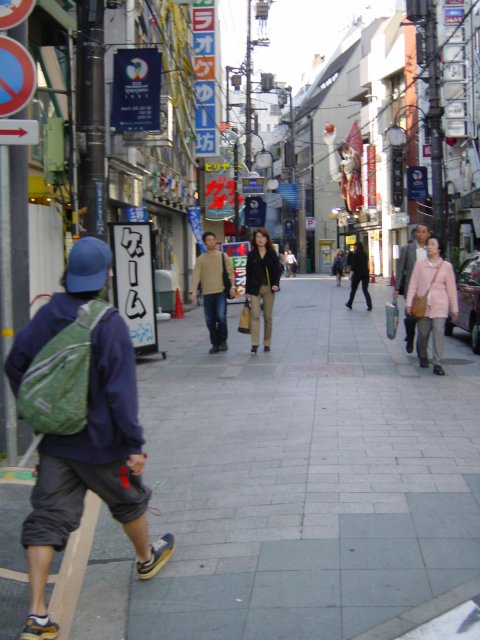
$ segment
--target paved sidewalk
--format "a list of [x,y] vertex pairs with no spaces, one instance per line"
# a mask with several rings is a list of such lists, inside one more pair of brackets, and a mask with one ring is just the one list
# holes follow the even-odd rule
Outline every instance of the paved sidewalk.
[[149,456],[146,480],[154,490],[152,505],[162,512],[149,518],[153,536],[171,530],[177,537],[177,553],[154,581],[140,582],[133,577],[131,547],[103,510],[71,640],[89,640],[93,637],[138,640],[393,640],[440,614],[480,594],[480,359],[471,352],[467,335],[457,331],[445,343],[445,378],[432,375],[432,370],[419,369],[416,358],[404,351],[403,326],[394,342],[386,339],[384,304],[393,289],[381,281],[370,286],[375,310],[368,313],[360,290],[351,311],[345,308],[348,283],[338,289],[331,277],[306,276],[283,280],[274,311],[274,332],[271,353],[249,354],[249,338],[235,331],[241,305],[229,305],[229,352],[210,355],[202,308],[194,310],[184,319],[159,324],[160,347],[168,351],[167,361],[157,357],[143,359],[138,366],[142,421],[146,429]]

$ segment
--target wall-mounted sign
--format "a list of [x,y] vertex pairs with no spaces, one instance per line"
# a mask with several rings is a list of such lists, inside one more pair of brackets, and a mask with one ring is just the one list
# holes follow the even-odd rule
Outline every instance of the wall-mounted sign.
[[219,64],[219,56],[217,56],[217,47],[218,39],[216,15],[216,0],[197,0],[193,3],[192,16],[193,48],[194,58],[193,64],[195,76],[195,99],[196,155],[200,157],[219,156],[219,138],[217,124],[220,120],[219,113],[220,109],[216,89],[217,68]]
[[242,179],[242,194],[263,194],[265,191],[265,181],[263,177],[247,177]]
[[444,24],[446,25],[459,24],[463,22],[464,16],[464,7],[452,7],[446,8],[445,6],[444,11]]

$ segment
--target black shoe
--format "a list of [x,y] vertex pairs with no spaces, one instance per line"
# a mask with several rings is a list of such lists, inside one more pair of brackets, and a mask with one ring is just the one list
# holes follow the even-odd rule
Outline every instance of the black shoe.
[[220,342],[219,350],[223,352],[227,351],[228,350],[228,346],[227,342],[222,342],[221,344]]
[[264,346],[264,352],[270,352],[271,348],[270,350],[270,346]]
[[347,303],[349,302],[345,303],[345,306],[351,310],[352,308],[352,307],[351,303]]
[[209,351],[209,354],[214,354],[219,352],[220,351],[220,347],[217,345],[213,345]]
[[429,363],[428,358],[424,358],[420,357],[420,367],[423,368],[427,368],[429,367]]
[[445,373],[441,365],[434,365],[433,369],[433,373],[440,376],[444,376],[445,374]]
[[414,337],[407,337],[406,340],[407,341],[406,348],[407,353],[409,353],[409,354],[413,352],[413,349]]
[[372,307],[370,306],[371,307],[367,307],[368,312],[369,311],[372,311]]
[[257,353],[258,347],[259,346],[253,345],[251,347],[251,353]]

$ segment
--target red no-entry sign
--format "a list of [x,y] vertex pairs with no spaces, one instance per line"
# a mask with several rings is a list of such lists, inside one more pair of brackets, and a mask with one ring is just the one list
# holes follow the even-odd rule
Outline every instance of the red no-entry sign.
[[0,36],[0,117],[5,117],[20,111],[31,99],[36,88],[36,70],[34,61],[27,50],[20,44],[16,41],[5,36]]
[[33,10],[36,0],[10,0],[10,2],[0,2],[0,30],[6,30],[10,29],[24,21]]

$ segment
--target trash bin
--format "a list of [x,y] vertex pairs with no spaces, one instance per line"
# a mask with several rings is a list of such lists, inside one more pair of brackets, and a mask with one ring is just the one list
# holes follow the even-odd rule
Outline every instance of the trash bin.
[[306,257],[306,273],[311,273],[311,258]]
[[174,272],[170,270],[164,270],[155,270],[154,274],[155,300],[156,308],[161,307],[163,312],[174,312],[175,306]]

